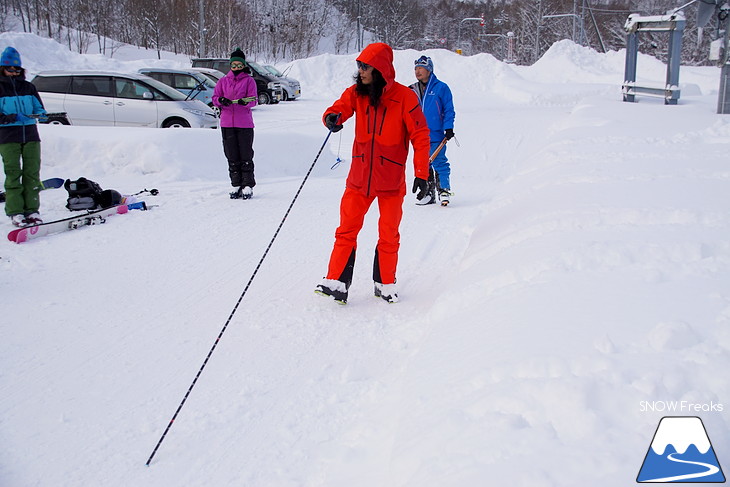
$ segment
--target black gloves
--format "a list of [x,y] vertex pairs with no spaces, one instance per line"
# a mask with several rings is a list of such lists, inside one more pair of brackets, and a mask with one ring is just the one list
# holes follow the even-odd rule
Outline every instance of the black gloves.
[[237,100],[237,104],[241,105],[245,105],[244,106],[248,104],[248,101],[246,101],[242,98]]
[[330,131],[334,133],[339,131],[343,128],[343,124],[337,124],[338,118],[339,120],[340,115],[335,113],[329,113],[325,118],[325,124]]
[[427,195],[429,188],[429,184],[427,180],[416,177],[414,181],[412,192],[414,193],[418,192],[416,196],[417,200],[421,200]]
[[232,101],[230,99],[221,96],[221,97],[218,98],[219,104],[226,107],[232,105]]
[[455,136],[454,132],[452,128],[450,128],[445,130],[445,137],[448,141],[449,140]]

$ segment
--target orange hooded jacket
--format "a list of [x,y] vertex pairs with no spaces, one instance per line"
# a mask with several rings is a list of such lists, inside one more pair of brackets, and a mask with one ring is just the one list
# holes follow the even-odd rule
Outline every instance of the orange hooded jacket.
[[386,43],[375,43],[367,46],[356,59],[371,66],[380,72],[387,83],[377,107],[370,106],[369,97],[357,95],[354,85],[350,86],[333,105],[325,111],[322,120],[330,113],[340,113],[339,124],[343,123],[355,114],[356,119],[351,168],[346,183],[347,187],[369,196],[402,196],[406,194],[405,171],[409,140],[414,148],[414,168],[415,176],[422,179],[429,179],[429,130],[417,97],[411,89],[395,81],[395,70],[393,66],[393,51]]

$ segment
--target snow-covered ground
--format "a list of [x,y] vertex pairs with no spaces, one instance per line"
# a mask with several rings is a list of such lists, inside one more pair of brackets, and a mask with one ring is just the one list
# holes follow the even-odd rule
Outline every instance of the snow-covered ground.
[[[43,177],[88,178],[127,194],[157,187],[159,196],[145,198],[153,210],[112,217],[106,224],[0,248],[0,479],[1,486],[473,487],[478,485],[608,487],[633,484],[662,415],[701,416],[721,464],[730,464],[729,384],[725,376],[730,366],[730,118],[715,114],[719,68],[682,68],[679,106],[644,97],[632,104],[621,102],[624,52],[601,54],[565,41],[555,45],[534,67],[509,66],[487,55],[463,57],[441,50],[430,51],[438,76],[453,88],[457,110],[457,143],[449,143],[455,195],[451,207],[416,207],[410,194],[405,205],[398,279],[401,302],[392,306],[372,296],[371,267],[376,235],[376,211],[371,212],[363,229],[349,303],[343,307],[312,293],[326,269],[348,166],[353,127],[332,136],[185,405],[149,467],[145,463],[239,299],[327,135],[319,116],[351,81],[355,56],[324,55],[294,62],[290,74],[302,82],[302,100],[255,108],[257,186],[252,201],[231,201],[219,131],[42,126]],[[146,60],[120,54],[113,59],[71,53],[51,40],[5,32],[0,44],[17,46],[29,71],[75,67],[133,71],[145,65],[185,66],[186,59]],[[46,220],[69,216],[64,189],[42,193],[42,214]],[[652,58],[640,57],[640,82],[662,85],[665,67]],[[416,51],[396,52],[397,80],[411,84]],[[659,410],[679,400],[676,411]],[[346,162],[331,170],[338,155]]]

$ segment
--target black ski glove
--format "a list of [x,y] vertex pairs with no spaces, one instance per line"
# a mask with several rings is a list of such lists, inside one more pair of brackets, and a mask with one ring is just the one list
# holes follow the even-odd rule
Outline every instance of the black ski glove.
[[237,104],[242,105],[244,106],[248,104],[248,101],[246,101],[243,99],[238,99],[237,102]]
[[232,105],[232,101],[230,99],[221,96],[221,97],[218,98],[219,103],[223,106],[230,106]]
[[330,131],[334,133],[339,131],[343,128],[343,124],[337,124],[340,115],[335,113],[329,113],[325,118],[325,124]]
[[427,180],[416,177],[414,181],[412,192],[414,193],[418,192],[416,196],[417,200],[421,200],[428,194],[429,184]]
[[449,140],[455,136],[454,132],[452,128],[450,128],[445,130],[445,137],[448,141]]

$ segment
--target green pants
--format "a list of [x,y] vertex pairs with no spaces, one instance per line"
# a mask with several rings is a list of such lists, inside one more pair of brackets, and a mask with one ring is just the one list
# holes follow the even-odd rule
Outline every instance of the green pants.
[[19,214],[27,215],[39,210],[40,204],[39,193],[43,188],[40,178],[41,153],[40,142],[28,142],[26,143],[10,143],[0,144],[0,155],[3,161],[5,176],[4,188],[6,193],[5,211],[8,216]]

